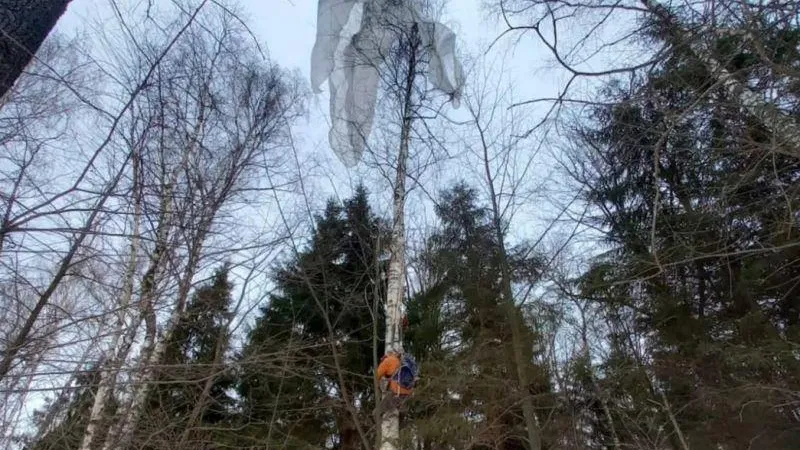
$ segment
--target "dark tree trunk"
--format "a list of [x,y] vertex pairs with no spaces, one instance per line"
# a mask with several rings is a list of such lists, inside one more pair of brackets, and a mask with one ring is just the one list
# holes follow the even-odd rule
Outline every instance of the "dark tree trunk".
[[0,0],[0,100],[2,100],[21,74],[54,26],[65,11],[71,0]]

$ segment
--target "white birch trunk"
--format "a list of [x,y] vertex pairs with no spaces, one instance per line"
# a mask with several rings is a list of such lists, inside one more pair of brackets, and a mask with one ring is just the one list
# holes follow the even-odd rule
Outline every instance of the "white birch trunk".
[[[400,157],[398,161],[398,167],[394,192],[394,221],[392,231],[392,240],[390,245],[391,257],[389,262],[387,296],[385,315],[386,328],[385,333],[385,344],[386,352],[402,350],[402,342],[400,338],[401,312],[402,299],[405,291],[404,283],[405,279],[405,239],[404,216],[405,194],[405,160],[408,150],[408,138],[405,128],[403,132],[405,142],[401,143]],[[399,412],[397,406],[394,402],[389,402],[382,412],[380,450],[397,450],[399,446]],[[393,395],[387,391],[384,395]]]
[[[136,411],[131,407],[136,401],[138,395],[136,390],[151,367],[151,357],[154,352],[156,333],[154,321],[153,305],[155,298],[155,285],[159,268],[163,260],[163,254],[166,250],[171,208],[171,196],[172,190],[168,186],[165,197],[162,201],[162,214],[159,220],[156,235],[156,248],[152,256],[143,280],[143,285],[139,303],[140,313],[123,336],[123,341],[114,363],[117,368],[114,372],[114,382],[121,366],[127,358],[140,325],[144,320],[147,324],[147,329],[138,370],[131,384],[134,390],[130,402],[118,412],[118,419],[110,429],[104,443],[103,449],[107,450],[115,447],[127,428],[128,423],[132,422]],[[104,395],[108,395],[108,391],[104,391]],[[109,388],[114,384],[109,384]]]
[[[162,195],[161,212],[157,226],[155,248],[147,271],[144,276],[140,302],[140,314],[136,325],[130,328],[123,346],[126,355],[141,321],[146,322],[146,332],[138,370],[133,378],[133,392],[130,400],[125,407],[121,409],[119,417],[105,439],[102,450],[125,449],[129,445],[149,391],[149,383],[152,379],[153,367],[158,363],[165,348],[165,338],[156,343],[157,332],[154,306],[158,274],[165,259],[166,253],[171,251],[168,241],[171,229],[175,226],[173,222],[173,192],[181,173],[186,170],[188,163],[196,152],[204,130],[205,118],[203,109],[194,130],[192,142],[182,154],[180,164],[173,168]],[[196,262],[195,255],[191,255],[185,274],[189,281],[182,280],[179,298],[188,295],[188,288],[194,273]],[[175,307],[167,323],[172,324],[182,313],[182,308]],[[179,304],[186,303],[180,300]]]
[[[392,232],[392,240],[390,246],[391,257],[389,261],[387,295],[385,318],[386,323],[385,338],[386,352],[403,350],[400,334],[402,300],[405,293],[405,260],[405,239],[404,216],[405,194],[405,163],[400,163],[398,167],[393,203],[393,212],[394,218]],[[407,142],[401,150],[401,155],[407,152]]]
[[[101,363],[108,366],[108,370],[101,370],[98,388],[94,398],[89,421],[86,431],[83,436],[79,450],[90,450],[92,444],[96,437],[112,387],[116,384],[117,376],[127,355],[127,351],[122,352],[124,348],[118,348],[124,332],[125,319],[132,301],[134,279],[136,271],[136,262],[140,244],[140,219],[142,211],[141,198],[138,187],[140,161],[135,154],[133,164],[133,173],[134,185],[133,190],[135,197],[133,224],[129,259],[124,278],[123,285],[122,299],[117,317],[116,331],[113,336],[107,352],[108,360]],[[132,327],[134,334],[137,327]]]
[[[390,248],[391,256],[389,262],[387,286],[385,351],[402,351],[402,343],[400,331],[401,323],[401,306],[405,291],[405,236],[404,213],[406,190],[405,186],[412,120],[412,91],[415,79],[417,53],[419,46],[417,33],[413,32],[411,38],[408,58],[408,71],[404,88],[403,109],[403,119],[393,198],[393,212],[394,216]],[[396,403],[389,402],[382,412],[380,431],[380,450],[399,450],[399,411]]]
[[142,361],[142,366],[134,378],[132,383],[135,389],[130,403],[120,421],[116,425],[114,429],[114,433],[110,433],[103,446],[103,450],[120,449],[126,449],[129,445],[132,439],[134,430],[138,424],[138,418],[149,390],[146,388],[151,376],[153,364],[157,354],[163,350],[164,342],[162,339],[150,352],[150,356]]
[[[115,356],[117,349],[116,349],[122,334],[122,329],[118,328],[109,347],[107,355],[112,356],[108,365],[108,370],[101,369],[100,380],[93,402],[89,421],[85,432],[82,438],[79,450],[90,450],[92,444],[97,436],[99,428],[112,387],[116,381],[116,375],[119,371],[121,367],[121,363]],[[103,365],[107,364],[104,360]],[[120,314],[124,314],[121,310]]]
[[[133,385],[138,388],[134,393],[124,421],[121,422],[114,439],[107,439],[102,450],[123,449],[129,448],[150,390],[154,372],[152,368],[159,364],[166,348],[168,336],[165,336],[156,343],[148,339],[147,344],[151,345],[147,359],[142,361],[141,369],[137,373]],[[185,304],[197,265],[197,257],[190,256],[190,264],[185,271],[178,297],[178,304]],[[172,312],[167,322],[168,326],[177,323],[183,313],[183,309],[176,307]],[[194,252],[199,255],[201,247],[198,245]]]

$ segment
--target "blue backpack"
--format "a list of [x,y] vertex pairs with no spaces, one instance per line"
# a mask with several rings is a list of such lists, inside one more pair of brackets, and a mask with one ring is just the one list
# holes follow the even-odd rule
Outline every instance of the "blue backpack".
[[418,365],[412,355],[404,353],[401,358],[401,366],[392,378],[402,387],[410,390],[414,387],[419,375]]

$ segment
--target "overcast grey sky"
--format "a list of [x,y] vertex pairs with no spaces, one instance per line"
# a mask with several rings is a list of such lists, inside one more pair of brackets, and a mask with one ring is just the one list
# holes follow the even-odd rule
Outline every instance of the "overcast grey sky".
[[[513,85],[513,94],[498,108],[505,111],[511,103],[535,98],[556,97],[569,78],[569,73],[556,65],[551,54],[532,32],[522,36],[512,33],[494,43],[506,27],[482,7],[485,0],[446,0],[443,16],[438,19],[453,29],[457,36],[457,51],[472,58],[485,58],[484,62],[472,66],[493,70],[493,86]],[[391,194],[387,183],[363,164],[347,170],[328,146],[329,113],[327,95],[323,93],[311,97],[308,105],[309,113],[293,129],[295,148],[304,165],[302,171],[304,187],[313,209],[319,210],[330,196],[347,197],[356,183],[363,180],[371,188],[374,207],[388,218],[390,214]],[[240,8],[239,17],[244,20],[266,52],[269,58],[286,69],[297,70],[308,84],[311,51],[314,43],[318,0],[235,0]],[[413,234],[415,225],[422,229],[432,223],[431,197],[454,181],[464,179],[479,188],[485,186],[480,162],[474,158],[453,159],[449,164],[437,164],[426,173],[421,186],[410,193],[407,207],[409,232]],[[592,42],[581,41],[585,30],[592,25],[586,17],[576,16],[559,28],[558,44],[568,49],[571,42],[581,42],[581,50],[568,56],[582,70],[594,70],[622,63],[631,57],[615,45],[610,53],[602,51],[601,29],[594,29]],[[548,125],[525,141],[515,153],[515,158],[536,158],[535,168],[523,172],[530,189],[544,185],[555,191],[560,180],[551,156],[558,153],[559,139]],[[512,223],[513,239],[537,239],[561,208],[552,202],[562,200],[550,191],[523,200]],[[98,20],[116,21],[107,0],[74,0],[57,27],[68,34]],[[477,142],[474,130],[464,126],[437,127],[436,132],[448,139],[448,153],[459,153]],[[525,106],[514,109],[519,115],[514,118],[532,124],[541,120],[550,104],[538,102],[537,107]],[[570,88],[571,96],[592,95],[588,87],[600,79],[574,82]],[[604,25],[611,35],[625,33],[625,17],[616,17]],[[465,108],[455,111],[448,106],[441,112],[453,120],[465,119]],[[481,81],[482,76],[470,76],[467,62],[467,91]],[[143,0],[115,0],[120,5],[143,5]],[[552,32],[546,20],[540,27],[544,36]],[[559,192],[566,198],[575,196],[569,189]],[[154,0],[168,5],[171,0]]]
[[[486,0],[448,0],[439,20],[455,31],[457,36],[457,51],[473,59],[484,57],[489,61],[484,66],[495,70],[492,76],[502,78],[498,86],[509,83],[514,85],[514,98],[506,98],[500,109],[505,110],[510,102],[539,97],[555,97],[566,79],[565,71],[556,70],[546,49],[530,35],[518,40],[513,34],[493,44],[487,55],[487,48],[505,29],[482,6]],[[329,148],[327,138],[329,123],[328,97],[323,93],[310,98],[309,113],[294,129],[294,138],[297,151],[303,161],[313,160],[313,173],[304,166],[302,173],[305,191],[309,192],[311,207],[318,210],[331,195],[341,198],[347,197],[356,183],[365,180],[372,192],[374,207],[386,217],[390,217],[391,195],[388,183],[362,164],[352,169],[346,169]],[[318,0],[238,0],[239,14],[259,41],[270,59],[287,69],[297,69],[308,83],[311,51],[314,43]],[[422,188],[415,188],[410,194],[407,208],[409,233],[426,228],[433,222],[430,198],[454,181],[465,179],[479,188],[484,184],[482,167],[476,159],[461,158],[446,164],[438,164],[426,172]],[[68,34],[100,20],[116,21],[107,0],[74,0],[57,27]],[[526,200],[514,220],[522,223],[512,228],[516,235],[511,239],[535,239],[553,214],[549,214],[547,201]],[[461,153],[474,136],[474,129],[449,126],[436,129],[449,141],[449,153]],[[525,179],[532,187],[554,175],[548,162],[537,162],[537,167],[526,172]],[[521,148],[516,157],[523,159],[538,151],[541,137],[533,136]],[[525,107],[517,109],[529,123],[538,122],[546,105],[540,105],[539,110]],[[466,119],[464,106],[458,112],[447,106],[442,113],[456,120]],[[123,11],[126,5],[141,5],[142,0],[116,0]],[[466,91],[483,77],[471,77],[468,72]],[[569,36],[559,36],[559,40],[566,40]],[[471,68],[466,60],[466,70]],[[166,3],[170,0],[154,0]]]
[[[481,7],[488,0],[445,0],[444,14],[438,19],[455,30],[458,40],[457,51],[475,58],[488,58],[482,66],[496,69],[493,76],[502,75],[503,80],[496,86],[513,85],[513,96],[500,108],[505,108],[512,102],[521,102],[534,98],[555,98],[567,81],[570,74],[555,64],[551,54],[532,32],[522,37],[517,33],[510,33],[486,50],[506,27]],[[239,15],[244,20],[272,60],[287,69],[297,69],[308,82],[311,50],[314,43],[318,0],[235,0],[241,10]],[[348,170],[334,156],[327,143],[329,119],[327,94],[323,93],[310,98],[309,113],[294,129],[295,144],[302,157],[317,159],[316,174],[306,178],[307,188],[315,190],[314,200],[320,200],[331,194],[347,196],[352,185],[366,175],[363,166]],[[602,30],[592,28],[593,40],[582,42],[583,32],[592,26],[590,18],[574,15],[560,26],[558,36],[559,47],[569,48],[571,43],[580,42],[581,50],[567,56],[582,70],[594,70],[623,62],[635,57],[621,51],[624,46],[616,45],[611,49],[603,49]],[[103,17],[114,20],[107,0],[73,0],[57,28],[68,32]],[[525,106],[516,109],[531,123],[539,122],[549,105],[538,102],[537,107]],[[628,18],[615,16],[603,25],[611,35],[619,36],[625,33]],[[460,167],[451,168],[439,167],[436,182],[448,182],[450,177],[464,176]],[[599,79],[573,82],[570,88],[572,96],[577,92],[591,96],[589,86]],[[446,107],[443,114],[455,119],[463,119],[464,107],[459,112]],[[553,171],[546,168],[527,175],[532,178],[552,176]],[[545,137],[534,134],[526,145],[536,147]],[[115,0],[122,5],[142,5],[144,0]],[[550,36],[549,21],[541,23],[542,34]],[[475,84],[476,78],[468,75],[466,89]],[[451,126],[450,132],[457,135],[463,131]],[[542,215],[542,205],[536,205],[538,216]],[[159,3],[169,4],[169,0],[152,0]],[[442,186],[432,186],[431,193]]]
[[[238,0],[242,10],[241,16],[264,47],[271,59],[286,68],[299,70],[308,80],[311,52],[314,42],[318,0]],[[481,7],[484,0],[451,0],[445,5],[444,16],[439,19],[453,29],[458,37],[458,51],[478,55],[484,53],[489,43],[500,34],[501,29]],[[520,98],[528,98],[533,95],[555,94],[556,72],[543,72],[541,63],[545,55],[533,45],[524,44],[513,47],[518,57],[504,59],[504,75],[513,83]],[[305,152],[316,152],[322,157],[327,156],[327,134],[328,100],[325,93],[312,97],[310,104],[310,116],[298,130],[298,139]],[[57,28],[68,32],[86,22],[110,13],[107,2],[100,0],[74,0]],[[509,39],[494,47],[491,55],[496,62],[510,46]],[[331,161],[331,167],[339,172],[345,169],[334,157]],[[117,0],[121,3],[134,0]]]
[[[513,85],[513,94],[498,108],[504,110],[513,102],[521,102],[533,98],[556,97],[567,81],[569,73],[554,64],[554,58],[532,32],[523,36],[511,33],[494,43],[506,27],[482,7],[487,0],[445,0],[443,16],[438,19],[453,29],[457,36],[457,51],[472,59],[485,58],[483,62],[471,66],[467,60],[467,92],[482,80],[482,76],[469,76],[470,66],[493,70],[493,86]],[[329,123],[328,96],[324,93],[312,96],[308,104],[309,113],[292,129],[295,147],[302,164],[303,186],[313,209],[319,210],[330,196],[346,198],[357,182],[364,181],[371,188],[374,206],[383,216],[390,217],[391,195],[388,182],[363,164],[348,170],[334,155],[327,142]],[[239,16],[249,27],[270,59],[286,69],[299,71],[307,84],[310,70],[310,57],[315,38],[318,0],[235,0],[240,9]],[[427,170],[425,176],[410,194],[407,208],[409,233],[428,227],[433,221],[430,199],[454,181],[465,179],[478,189],[485,186],[480,162],[475,158],[459,158],[447,164],[440,163]],[[559,140],[548,126],[543,132],[532,135],[515,154],[516,159],[536,158],[536,164],[523,174],[529,189],[545,185],[550,190],[561,189],[551,156],[559,150],[550,140]],[[522,199],[512,223],[512,240],[536,239],[561,209],[552,201],[562,201],[549,191]],[[100,20],[116,22],[107,0],[73,0],[57,28],[68,34]],[[436,130],[447,142],[449,154],[462,153],[477,141],[473,128],[462,126],[441,126]],[[578,17],[559,30],[558,42],[567,47],[571,39],[581,39],[580,26],[589,26],[584,18]],[[536,110],[532,105],[516,108],[517,120],[536,124],[550,105],[538,102]],[[582,70],[592,70],[608,63],[607,55],[598,57],[591,48],[583,50],[590,56],[571,55]],[[464,106],[456,112],[448,106],[441,112],[453,120],[466,119]],[[115,0],[121,7],[144,4],[142,0]],[[589,92],[579,80],[571,85],[571,92]],[[617,18],[611,25],[612,34],[621,32]],[[624,56],[618,52],[610,56],[618,63]],[[550,31],[545,21],[541,30],[546,36]],[[589,42],[588,47],[602,46],[602,42]],[[574,193],[561,190],[565,197],[572,197]],[[154,0],[169,5],[169,0]]]

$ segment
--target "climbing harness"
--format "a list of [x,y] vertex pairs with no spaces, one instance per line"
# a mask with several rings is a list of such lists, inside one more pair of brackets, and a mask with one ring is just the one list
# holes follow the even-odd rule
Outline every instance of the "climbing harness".
[[[383,412],[392,407],[402,411],[407,399],[412,395],[414,387],[418,381],[420,370],[415,358],[409,353],[401,351],[390,351],[382,357],[381,361],[376,370],[376,377],[380,383],[381,399],[376,406],[375,413],[379,418]],[[404,315],[400,324],[400,339],[402,342],[402,335],[409,325],[408,317]]]

